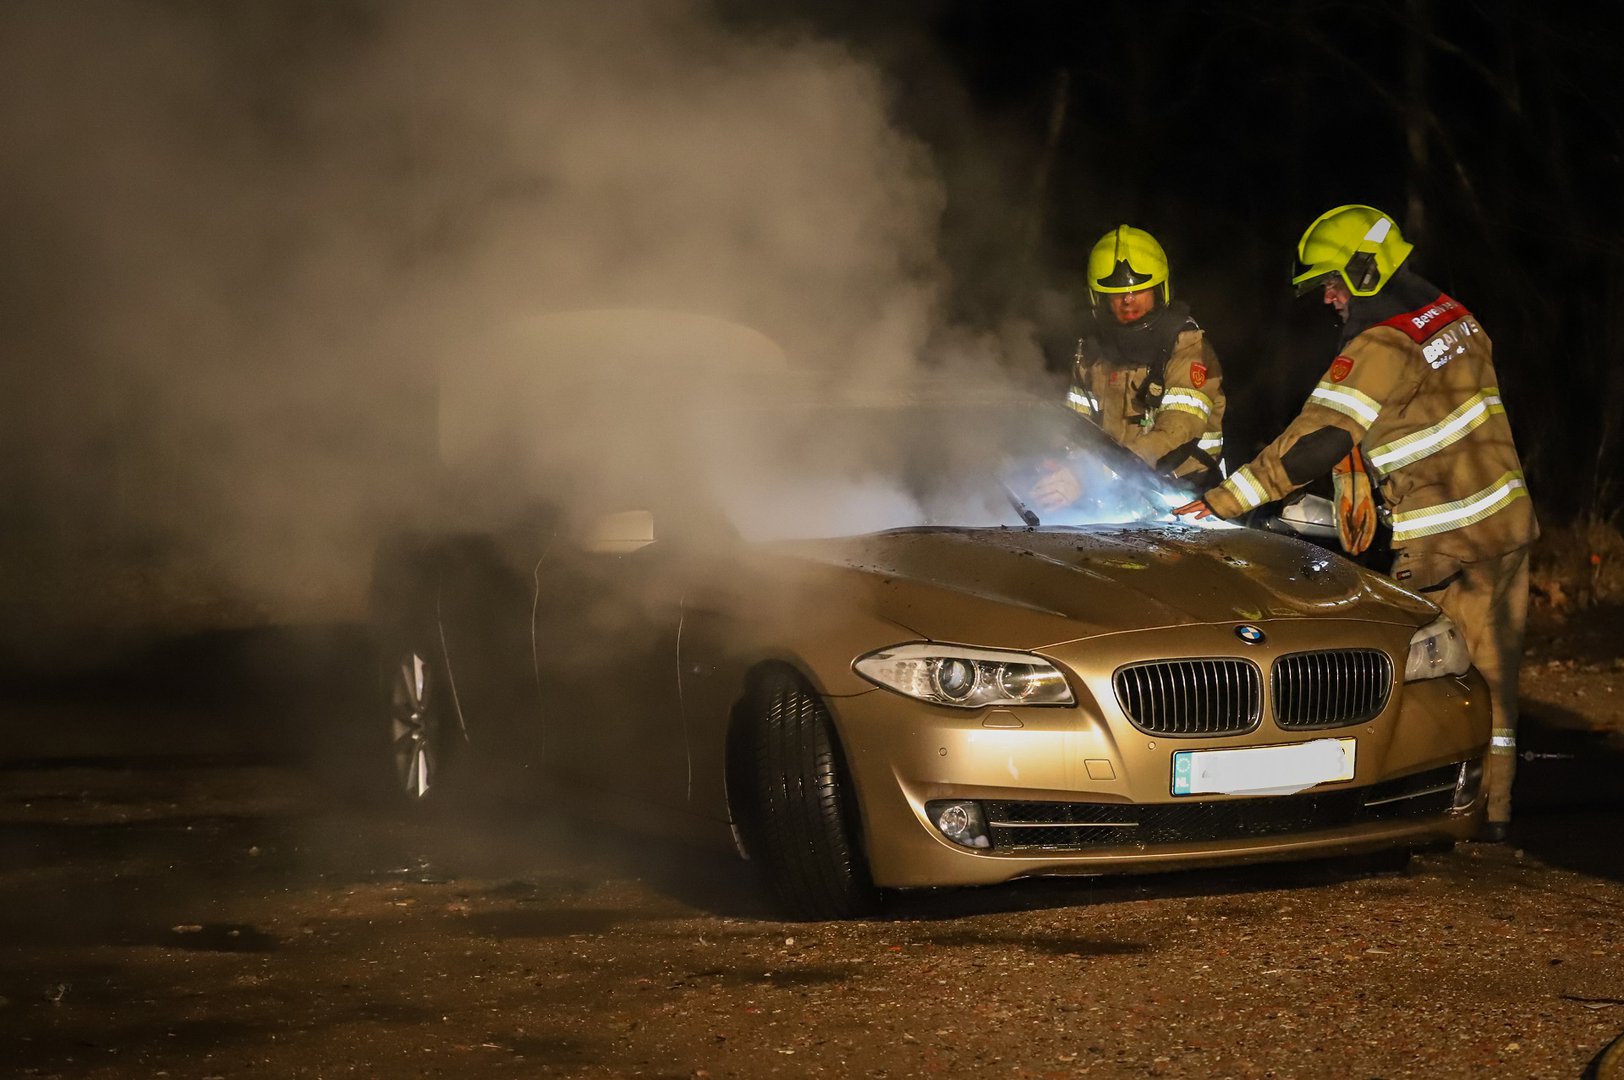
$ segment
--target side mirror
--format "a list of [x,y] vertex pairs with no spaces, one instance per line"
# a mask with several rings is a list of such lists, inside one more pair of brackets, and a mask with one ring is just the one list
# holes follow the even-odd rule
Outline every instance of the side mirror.
[[1281,523],[1291,531],[1302,536],[1335,539],[1338,534],[1334,508],[1330,500],[1320,496],[1303,494],[1283,505],[1279,517]]
[[588,552],[606,554],[622,554],[635,551],[655,541],[653,513],[647,510],[630,510],[602,515],[591,521],[581,537],[581,546]]

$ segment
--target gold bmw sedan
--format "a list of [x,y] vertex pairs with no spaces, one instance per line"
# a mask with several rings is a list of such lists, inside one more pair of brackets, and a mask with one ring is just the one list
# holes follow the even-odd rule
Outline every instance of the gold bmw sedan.
[[[967,404],[942,395],[903,402],[802,404],[743,409],[684,428],[680,448],[645,459],[620,482],[595,483],[590,504],[424,530],[385,545],[373,589],[386,662],[392,795],[408,805],[433,803],[461,784],[517,783],[524,792],[683,839],[734,845],[756,864],[788,914],[833,919],[870,911],[884,890],[993,883],[1034,875],[1090,875],[1410,849],[1467,838],[1482,813],[1481,768],[1490,733],[1488,698],[1459,633],[1429,601],[1308,541],[1257,529],[1176,521],[1168,510],[1188,498],[1067,409],[1032,399]],[[1071,474],[1079,497],[1063,508],[1039,509],[1031,495],[1057,469]]]

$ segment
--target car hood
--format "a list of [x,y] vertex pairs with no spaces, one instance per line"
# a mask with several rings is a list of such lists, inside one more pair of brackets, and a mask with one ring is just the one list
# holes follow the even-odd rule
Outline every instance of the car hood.
[[875,612],[925,638],[1034,648],[1106,633],[1204,623],[1324,617],[1420,625],[1437,610],[1427,601],[1337,555],[1300,540],[1250,529],[1157,525],[1014,529],[922,528],[855,537],[776,543],[777,554],[836,568],[848,595],[853,588],[870,593]]

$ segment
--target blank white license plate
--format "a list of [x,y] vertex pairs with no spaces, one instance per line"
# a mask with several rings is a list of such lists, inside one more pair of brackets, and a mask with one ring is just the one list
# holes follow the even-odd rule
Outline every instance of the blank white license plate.
[[1278,795],[1292,794],[1321,783],[1351,780],[1354,776],[1356,740],[1350,737],[1321,739],[1285,745],[1198,751],[1177,751],[1172,756],[1172,793],[1176,795],[1221,794]]

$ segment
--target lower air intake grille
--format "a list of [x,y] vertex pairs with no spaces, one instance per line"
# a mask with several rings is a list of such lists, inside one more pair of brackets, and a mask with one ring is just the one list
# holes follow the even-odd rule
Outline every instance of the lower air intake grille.
[[1331,829],[1371,822],[1428,818],[1449,812],[1461,766],[1455,764],[1362,788],[1329,790],[1284,796],[1133,805],[1121,804],[1021,802],[985,802],[992,850],[1072,850],[1118,845],[1156,845],[1198,841],[1244,839]]
[[1250,731],[1258,723],[1261,709],[1261,678],[1258,668],[1248,660],[1220,658],[1183,660],[1135,664],[1118,669],[1113,676],[1113,688],[1122,711],[1137,728],[1149,734],[1168,736],[1200,736]]
[[1386,705],[1393,681],[1393,666],[1387,654],[1374,649],[1299,652],[1280,657],[1273,666],[1272,685],[1276,723],[1284,729],[1308,729],[1361,723],[1378,715]]

